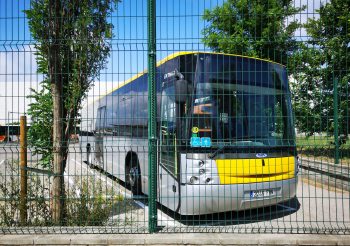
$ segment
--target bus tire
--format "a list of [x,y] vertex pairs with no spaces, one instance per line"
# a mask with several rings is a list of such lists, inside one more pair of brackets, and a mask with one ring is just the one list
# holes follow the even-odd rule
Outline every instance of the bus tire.
[[127,166],[126,171],[126,187],[130,189],[133,195],[140,195],[142,194],[141,179],[141,174],[137,156],[132,155],[130,160]]

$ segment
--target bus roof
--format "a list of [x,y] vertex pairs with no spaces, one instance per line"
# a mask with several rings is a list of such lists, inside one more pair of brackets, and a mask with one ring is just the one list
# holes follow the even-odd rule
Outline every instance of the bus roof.
[[[161,60],[157,62],[156,67],[160,66],[166,62],[180,56],[194,54],[208,54],[219,55],[234,56],[238,57],[254,59],[271,63],[277,64],[281,66],[286,67],[285,66],[279,63],[265,59],[258,58],[240,55],[214,52],[210,52],[192,51],[180,51],[169,55]],[[135,80],[145,74],[148,70],[146,68],[145,70],[137,74],[121,83],[120,83],[105,94],[101,96],[98,100],[102,97],[107,95],[117,90]]]

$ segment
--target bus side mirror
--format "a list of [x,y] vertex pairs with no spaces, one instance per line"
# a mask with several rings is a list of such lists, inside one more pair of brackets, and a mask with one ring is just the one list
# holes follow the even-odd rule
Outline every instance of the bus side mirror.
[[181,79],[177,80],[176,79],[175,86],[175,99],[176,103],[185,103],[188,96],[189,91],[188,88],[188,84],[187,80]]

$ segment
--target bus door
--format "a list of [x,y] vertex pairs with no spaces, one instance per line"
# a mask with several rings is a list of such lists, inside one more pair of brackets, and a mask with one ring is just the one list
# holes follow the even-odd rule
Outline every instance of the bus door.
[[160,203],[165,206],[174,211],[178,208],[179,202],[179,182],[178,175],[179,171],[178,169],[177,146],[176,131],[177,133],[176,124],[176,110],[177,106],[175,102],[174,87],[174,83],[167,82],[163,84],[161,102],[161,115],[160,138],[160,151],[159,160],[160,164],[158,170],[159,194],[158,198]]

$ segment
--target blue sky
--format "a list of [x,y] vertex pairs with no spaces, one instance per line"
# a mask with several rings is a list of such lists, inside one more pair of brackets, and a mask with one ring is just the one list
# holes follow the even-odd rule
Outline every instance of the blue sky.
[[[142,70],[147,67],[147,0],[132,0],[130,1],[122,1],[110,18],[114,26],[114,33],[115,37],[112,41],[112,50],[108,65],[108,69],[101,72],[101,80],[113,80],[121,81]],[[201,30],[205,26],[201,16],[205,8],[212,8],[222,3],[223,0],[196,1],[188,0],[157,0],[157,32],[158,48],[157,59],[160,59],[176,51],[183,50],[204,50],[204,46],[201,42]],[[14,52],[18,52],[19,56],[26,55],[33,55],[34,49],[30,46],[35,42],[31,38],[26,18],[22,10],[30,8],[30,0],[0,0],[0,51]],[[22,64],[25,67],[29,64]],[[28,69],[23,73],[28,73]]]
[[[222,0],[202,1],[176,0],[162,0],[157,2],[156,9],[157,7],[157,61],[174,52],[182,50],[204,50],[205,48],[201,41],[202,36],[201,31],[204,26],[202,19],[202,15],[205,8],[212,8],[222,3]],[[147,8],[146,1],[137,0],[135,1],[125,1],[119,4],[116,12],[112,18],[112,21],[115,27],[115,38],[113,41],[113,50],[111,58],[113,65],[110,66],[112,74],[123,72],[126,78],[129,72],[133,75],[147,67]],[[117,81],[125,80],[121,78]]]
[[[25,112],[30,101],[25,97],[31,93],[29,88],[38,88],[38,82],[42,80],[42,76],[37,74],[36,67],[34,43],[29,31],[27,19],[23,10],[30,8],[30,0],[0,0],[0,104],[4,106],[0,108],[0,124],[4,124],[10,112]],[[112,50],[105,70],[101,71],[101,76],[95,81],[95,86],[90,92],[89,98],[93,99],[97,96],[103,94],[112,87],[117,86],[119,82],[126,80],[147,67],[147,0],[123,0],[117,7],[110,19],[115,27],[113,31],[115,36],[112,41]],[[212,8],[222,3],[222,0],[157,0],[157,61],[174,52],[182,50],[206,50],[201,41],[201,31],[204,25],[201,16],[206,8]],[[11,119],[19,117],[16,113],[10,114]]]
[[[111,56],[108,63],[108,69],[101,72],[101,80],[112,81],[122,81],[147,67],[147,0],[123,0],[118,6],[116,10],[110,18],[115,27]],[[157,0],[157,61],[172,53],[181,50],[208,50],[201,42],[202,37],[201,32],[205,24],[202,19],[202,15],[205,9],[211,9],[218,5],[221,5],[224,0]],[[29,46],[35,42],[31,38],[26,18],[22,10],[30,8],[30,0],[0,0],[0,52],[17,52],[19,57],[24,56],[32,56],[34,52],[34,48]],[[312,17],[315,8],[319,7],[321,0],[295,0],[295,6],[307,5],[308,7],[304,14],[294,17],[303,20],[308,17]],[[28,69],[22,72],[28,74],[29,64],[19,64]],[[295,36],[301,36],[305,33],[299,32]],[[28,57],[22,61],[26,63],[27,59],[32,60]]]
[[[25,96],[30,94],[29,87],[38,88],[38,83],[43,77],[36,72],[35,50],[33,46],[34,42],[31,37],[25,15],[22,10],[30,8],[30,0],[0,0],[0,106],[0,125],[10,111],[17,112],[25,111],[29,102]],[[113,31],[115,36],[112,41],[112,48],[106,69],[102,71],[100,76],[95,83],[95,87],[89,94],[94,95],[104,94],[109,88],[117,86],[119,82],[123,81],[144,70],[147,66],[147,0],[125,0],[120,3],[110,18],[115,27]],[[205,9],[210,9],[222,4],[224,0],[157,0],[157,61],[177,51],[186,50],[193,50],[210,51],[201,42],[202,37],[201,31],[205,25],[202,16]],[[320,5],[321,0],[294,0],[294,6],[307,5],[307,9],[303,13],[292,17],[304,21],[308,18],[315,17],[315,11]],[[296,38],[305,35],[304,30],[296,32]]]

